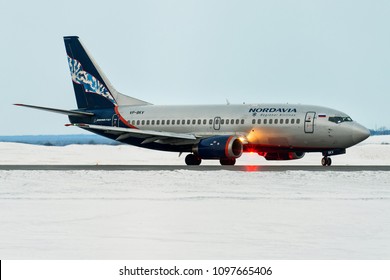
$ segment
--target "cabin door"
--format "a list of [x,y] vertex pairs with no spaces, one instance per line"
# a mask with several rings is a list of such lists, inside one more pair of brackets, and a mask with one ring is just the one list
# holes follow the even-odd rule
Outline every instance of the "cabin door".
[[313,133],[314,131],[314,122],[316,113],[314,112],[307,112],[305,117],[305,121],[304,128],[305,133]]
[[112,118],[112,126],[115,127],[119,127],[119,119],[117,114],[114,114]]

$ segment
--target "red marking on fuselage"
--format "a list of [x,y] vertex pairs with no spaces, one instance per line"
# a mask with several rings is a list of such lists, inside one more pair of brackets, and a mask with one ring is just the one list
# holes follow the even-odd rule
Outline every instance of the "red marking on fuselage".
[[137,129],[138,129],[138,128],[128,123],[119,112],[119,108],[120,107],[116,106],[114,108],[116,114],[119,118],[122,123],[126,126],[130,128]]

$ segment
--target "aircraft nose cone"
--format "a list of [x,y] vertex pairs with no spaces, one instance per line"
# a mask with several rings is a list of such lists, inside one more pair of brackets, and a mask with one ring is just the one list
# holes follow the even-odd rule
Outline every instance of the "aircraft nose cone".
[[367,139],[370,135],[370,131],[362,125],[356,124],[353,129],[352,135],[353,139],[356,144],[363,141],[363,140]]

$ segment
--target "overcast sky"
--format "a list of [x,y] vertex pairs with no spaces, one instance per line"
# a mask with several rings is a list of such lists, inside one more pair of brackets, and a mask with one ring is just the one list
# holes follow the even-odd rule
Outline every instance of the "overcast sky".
[[26,1],[10,1],[0,0],[0,20],[1,38],[0,51],[1,91],[2,101],[0,105],[1,122],[0,135],[49,134],[73,134],[83,132],[75,127],[63,127],[68,121],[66,116],[12,106],[13,103],[25,103],[73,110],[76,105],[63,42],[63,35],[78,35],[114,85],[121,92],[157,104],[225,104],[227,99],[232,103],[296,103],[321,105],[341,110],[368,128],[390,126],[390,1],[328,0],[307,0],[303,1],[275,0],[238,1],[218,0],[176,0],[104,1],[88,0],[46,1],[42,0]]

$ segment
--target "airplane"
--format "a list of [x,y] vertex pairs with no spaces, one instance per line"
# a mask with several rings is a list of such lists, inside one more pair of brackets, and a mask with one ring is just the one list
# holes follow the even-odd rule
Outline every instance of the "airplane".
[[188,153],[184,160],[187,165],[200,165],[203,160],[219,160],[221,165],[234,165],[239,157],[244,153],[256,153],[268,160],[292,160],[304,158],[305,153],[317,152],[322,153],[321,165],[330,166],[332,162],[330,157],[346,153],[346,149],[364,140],[370,136],[369,130],[354,121],[345,113],[327,107],[295,104],[245,104],[233,105],[229,104],[219,105],[153,105],[148,102],[122,94],[115,89],[77,36],[65,36],[64,40],[70,72],[78,109],[68,110],[22,104],[13,104],[67,115],[71,123],[66,126],[75,126],[120,142],[149,149],[181,153]]

